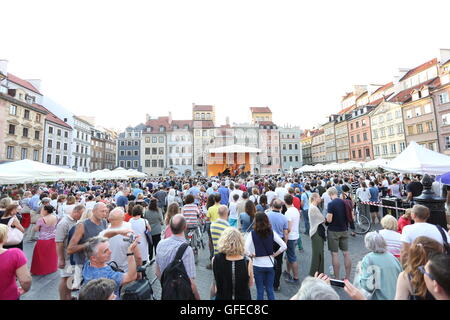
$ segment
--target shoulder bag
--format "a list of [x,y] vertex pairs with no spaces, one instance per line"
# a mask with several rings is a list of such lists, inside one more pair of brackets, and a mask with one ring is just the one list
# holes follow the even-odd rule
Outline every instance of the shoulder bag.
[[24,234],[18,229],[14,227],[12,227],[12,224],[16,218],[17,217],[12,217],[9,221],[7,225],[8,228],[7,241],[5,244],[7,246],[11,246],[20,244],[22,242]]

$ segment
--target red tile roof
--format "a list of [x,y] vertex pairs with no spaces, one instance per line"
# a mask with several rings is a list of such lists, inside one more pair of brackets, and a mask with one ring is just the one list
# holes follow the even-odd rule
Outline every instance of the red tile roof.
[[259,121],[258,124],[261,125],[276,125],[271,121]]
[[341,111],[337,113],[340,115],[341,115],[353,110],[356,106],[357,105],[353,105],[351,106],[341,110]]
[[196,120],[194,121],[193,122],[193,128],[198,129],[205,128],[214,128],[215,126],[213,121],[211,120]]
[[251,107],[250,109],[252,113],[272,113],[269,107]]
[[46,116],[46,120],[54,123],[58,125],[63,126],[69,129],[72,129],[72,127],[68,124],[59,118],[49,110],[46,108],[42,106],[37,104],[34,104],[32,105],[43,110],[47,111],[48,113]]
[[343,96],[342,101],[345,100],[350,97],[354,95],[354,93],[352,92],[348,93],[347,93]]
[[194,106],[193,110],[196,111],[213,111],[213,106],[209,105],[194,105]]
[[171,125],[173,129],[174,124],[175,125],[177,125],[179,129],[184,129],[185,124],[186,125],[190,126],[189,127],[190,130],[192,127],[193,121],[191,120],[172,120]]
[[405,103],[410,101],[411,97],[411,94],[414,89],[418,89],[422,87],[423,86],[438,87],[440,84],[440,79],[441,78],[437,77],[433,79],[432,79],[420,84],[402,91],[395,95],[391,98],[390,97],[389,102],[401,103]]
[[162,126],[167,130],[171,129],[170,128],[170,126],[168,120],[169,117],[160,117],[157,119],[151,119],[149,120],[145,123],[146,127],[150,127],[153,128],[153,133],[158,132],[159,132],[159,128]]
[[437,65],[437,58],[435,58],[431,60],[426,62],[423,64],[408,71],[408,72],[399,80],[402,81],[408,78],[425,70],[435,65]]
[[7,80],[15,83],[32,91],[41,95],[42,95],[37,88],[34,87],[31,83],[16,76],[10,73],[8,73],[7,76]]
[[374,91],[372,94],[373,95],[380,91],[384,91],[388,89],[393,86],[393,82],[390,82],[388,83]]

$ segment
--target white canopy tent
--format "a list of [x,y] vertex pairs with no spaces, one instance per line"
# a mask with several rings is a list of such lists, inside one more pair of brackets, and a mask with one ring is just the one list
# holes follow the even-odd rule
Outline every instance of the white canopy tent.
[[62,179],[68,179],[75,176],[77,174],[74,170],[46,164],[26,159],[23,160],[5,163],[0,165],[0,183],[6,184],[29,183],[51,181],[56,181]]
[[366,169],[376,169],[385,165],[390,161],[382,158],[378,158],[380,159],[374,159],[376,160],[369,161],[363,164],[363,168]]
[[405,150],[394,159],[382,167],[385,170],[402,173],[439,175],[444,174],[450,171],[450,156],[445,155],[428,149],[417,144],[416,142],[412,141]]
[[209,149],[209,153],[258,153],[262,152],[262,150],[257,148],[250,147],[239,145],[231,145],[227,146]]
[[132,178],[146,178],[147,176],[147,174],[138,171],[133,169],[129,169],[128,171],[129,173],[129,177]]
[[360,169],[362,168],[362,164],[358,162],[354,161],[349,161],[345,163],[342,163],[340,166],[341,171],[342,170],[347,170]]

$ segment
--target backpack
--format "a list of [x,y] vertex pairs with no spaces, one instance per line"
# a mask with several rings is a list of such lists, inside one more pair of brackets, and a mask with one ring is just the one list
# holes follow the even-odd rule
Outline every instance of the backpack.
[[[75,232],[77,224],[74,224],[70,229],[68,233],[68,239],[67,243],[69,244]],[[74,254],[71,254],[69,255],[70,263],[72,266],[76,265],[74,258]]]
[[447,238],[444,230],[440,225],[436,225],[437,228],[441,234],[443,241],[444,250],[447,255],[450,255],[450,247],[447,241]]
[[187,274],[184,264],[182,260],[182,256],[189,245],[187,243],[183,243],[179,248],[174,259],[166,268],[162,274],[161,279],[161,285],[162,289],[161,300],[195,300],[194,294],[191,287],[191,283],[190,279]]
[[355,229],[354,225],[353,216],[353,202],[352,200],[347,198],[348,199],[342,199],[344,202],[346,213],[346,217],[351,229],[353,230]]

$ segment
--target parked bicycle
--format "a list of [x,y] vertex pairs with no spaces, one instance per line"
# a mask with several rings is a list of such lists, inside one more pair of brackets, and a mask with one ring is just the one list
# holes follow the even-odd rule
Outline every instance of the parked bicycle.
[[355,229],[354,231],[356,234],[363,235],[370,231],[371,227],[371,220],[359,211],[359,202],[358,202],[355,209],[355,217],[354,221]]

